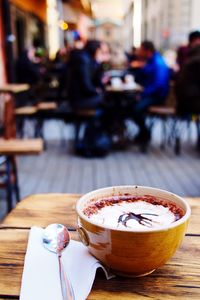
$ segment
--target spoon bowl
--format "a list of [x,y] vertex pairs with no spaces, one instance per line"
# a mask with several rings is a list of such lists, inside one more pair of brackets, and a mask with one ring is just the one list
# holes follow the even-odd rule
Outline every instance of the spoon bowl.
[[64,225],[60,224],[50,224],[45,228],[43,238],[43,243],[44,247],[50,251],[58,254],[60,253],[66,248],[70,241],[70,237],[69,233],[67,229]]

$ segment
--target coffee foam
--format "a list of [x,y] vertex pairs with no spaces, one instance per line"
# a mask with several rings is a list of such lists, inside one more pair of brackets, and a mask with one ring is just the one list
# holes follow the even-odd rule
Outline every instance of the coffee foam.
[[150,196],[136,197],[132,196],[125,197],[127,196],[115,197],[117,196],[106,199],[102,199],[92,203],[84,210],[84,214],[88,216],[91,220],[100,225],[122,229],[132,229],[141,230],[150,228],[155,229],[165,227],[176,221],[181,218],[184,214],[183,210],[179,207],[178,207],[173,203],[166,201],[158,199],[155,197]]

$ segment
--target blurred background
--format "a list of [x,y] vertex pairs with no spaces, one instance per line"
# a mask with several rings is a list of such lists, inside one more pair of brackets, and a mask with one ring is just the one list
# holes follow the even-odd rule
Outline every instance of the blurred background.
[[[184,196],[200,196],[199,174],[200,170],[199,158],[200,150],[200,126],[199,122],[200,108],[200,21],[199,17],[200,1],[195,0],[39,0],[0,0],[0,190],[0,214],[1,218],[15,205],[16,201],[33,193],[84,193],[104,186],[126,184],[135,184],[152,186],[166,189]],[[1,150],[4,139],[31,140],[42,139],[43,149],[33,156],[30,150],[25,149],[23,153],[15,152],[12,145],[10,151]]]
[[82,39],[99,39],[108,42],[111,48],[114,52],[121,48],[125,51],[130,51],[132,46],[138,47],[142,40],[152,40],[160,51],[175,50],[181,45],[187,43],[188,32],[198,30],[200,25],[199,22],[198,13],[200,4],[198,0],[177,0],[173,1],[169,0],[165,1],[157,0],[112,0],[108,1],[104,0],[84,0],[80,1],[76,0],[46,0],[31,1],[13,0],[11,1],[1,1],[1,45],[0,49],[1,57],[1,83],[5,80],[6,74],[9,81],[14,81],[15,77],[15,72],[14,63],[20,56],[24,49],[32,47],[39,47],[46,51],[50,58],[55,58],[57,51],[67,45],[73,46],[74,40],[78,31]]

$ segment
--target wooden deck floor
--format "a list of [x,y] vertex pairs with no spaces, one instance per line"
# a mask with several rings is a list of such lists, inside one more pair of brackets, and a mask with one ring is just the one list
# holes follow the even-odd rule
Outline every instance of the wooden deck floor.
[[52,142],[48,144],[48,150],[38,157],[24,157],[18,159],[19,167],[19,176],[21,192],[22,197],[35,193],[59,192],[78,193],[84,193],[97,188],[113,185],[128,184],[132,184],[152,186],[162,188],[179,194],[183,196],[200,196],[200,182],[199,178],[200,170],[200,159],[196,153],[191,148],[190,153],[184,151],[180,157],[175,156],[170,148],[165,151],[161,151],[158,146],[152,146],[149,150],[148,154],[141,154],[138,149],[133,147],[126,151],[121,151],[113,153],[102,159],[87,159],[74,156],[70,148],[70,144],[66,144],[66,147],[61,148],[58,142]]
[[[200,155],[197,153],[193,144],[185,142],[181,156],[175,156],[172,149],[168,148],[164,151],[160,149],[158,141],[154,141],[150,147],[148,154],[143,154],[135,147],[131,147],[125,151],[120,151],[109,154],[107,157],[99,159],[89,159],[77,157],[72,153],[71,142],[66,142],[62,147],[59,140],[49,140],[47,150],[38,156],[18,157],[19,180],[22,199],[28,195],[38,193],[49,193],[54,192],[65,193],[85,193],[91,190],[107,186],[116,185],[133,184],[150,186],[165,189],[183,196],[200,196],[200,181],[199,177],[200,171]],[[2,217],[5,211],[5,201],[0,201],[0,208],[1,210],[0,217]]]

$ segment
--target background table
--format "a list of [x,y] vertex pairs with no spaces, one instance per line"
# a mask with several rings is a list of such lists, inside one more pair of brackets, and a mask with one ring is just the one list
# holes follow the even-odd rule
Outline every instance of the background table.
[[4,93],[9,92],[15,94],[19,93],[24,92],[30,89],[30,85],[28,84],[23,84],[9,83],[11,84],[7,83],[3,85],[0,85],[0,92],[6,92]]
[[140,85],[136,83],[132,84],[134,85],[130,85],[124,84],[123,83],[119,86],[114,87],[110,85],[106,86],[105,90],[107,91],[105,92],[111,92],[115,93],[120,92],[126,93],[124,92],[131,93],[141,92],[143,91],[143,87]]
[[[93,300],[120,299],[165,299],[169,300],[178,299],[200,299],[200,202],[200,198],[187,198],[192,208],[192,216],[188,230],[181,247],[170,261],[150,275],[145,277],[137,278],[125,278],[119,277],[107,281],[103,273],[98,271],[91,294],[88,299]],[[0,299],[19,299],[21,280],[24,262],[24,257],[26,250],[29,230],[31,226],[35,225],[44,227],[51,223],[63,223],[70,229],[72,238],[77,240],[76,224],[75,203],[80,195],[70,194],[48,194],[44,195],[34,195],[27,198],[20,202],[17,206],[5,219],[0,226]]]

